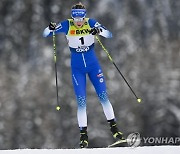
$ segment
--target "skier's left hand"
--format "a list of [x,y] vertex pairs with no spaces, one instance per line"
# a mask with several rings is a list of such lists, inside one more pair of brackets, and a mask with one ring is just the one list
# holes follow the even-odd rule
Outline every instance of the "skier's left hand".
[[90,34],[95,35],[100,33],[100,28],[96,27],[95,27],[90,30]]
[[50,30],[55,30],[56,28],[56,23],[50,22],[49,27]]

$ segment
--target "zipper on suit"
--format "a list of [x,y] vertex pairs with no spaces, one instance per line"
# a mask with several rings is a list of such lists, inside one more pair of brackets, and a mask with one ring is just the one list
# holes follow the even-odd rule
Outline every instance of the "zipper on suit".
[[84,61],[84,66],[87,67],[84,55],[84,53],[82,53],[83,63]]

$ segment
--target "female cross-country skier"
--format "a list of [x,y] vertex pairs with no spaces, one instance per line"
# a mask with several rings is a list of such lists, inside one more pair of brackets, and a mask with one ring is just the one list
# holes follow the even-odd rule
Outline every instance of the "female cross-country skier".
[[88,147],[87,121],[86,106],[86,74],[89,76],[90,80],[95,88],[98,97],[103,109],[105,115],[107,120],[110,125],[110,129],[114,138],[120,140],[125,140],[122,135],[122,133],[118,130],[113,109],[108,97],[106,88],[105,79],[101,67],[95,54],[94,47],[94,35],[100,35],[106,38],[112,38],[112,33],[94,19],[86,18],[86,11],[85,6],[80,3],[73,5],[71,11],[71,15],[72,19],[68,19],[56,25],[56,24],[51,22],[49,26],[44,30],[43,37],[52,36],[53,32],[58,33],[63,33],[66,35],[71,53],[71,62],[72,80],[77,101],[78,108],[77,113],[78,123],[80,130],[80,148],[84,148]]

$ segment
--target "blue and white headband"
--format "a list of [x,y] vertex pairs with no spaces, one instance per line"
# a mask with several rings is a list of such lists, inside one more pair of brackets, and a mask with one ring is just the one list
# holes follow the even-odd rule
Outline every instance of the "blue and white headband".
[[71,12],[71,17],[74,18],[78,17],[85,18],[86,14],[86,9],[72,9]]

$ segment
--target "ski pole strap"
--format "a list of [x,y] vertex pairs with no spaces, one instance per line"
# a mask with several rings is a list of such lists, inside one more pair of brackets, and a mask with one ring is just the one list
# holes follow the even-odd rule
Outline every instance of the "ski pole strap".
[[102,48],[106,53],[107,54],[109,59],[110,59],[111,62],[113,62],[112,58],[107,50],[102,43],[98,37],[99,36],[95,36],[97,40]]

